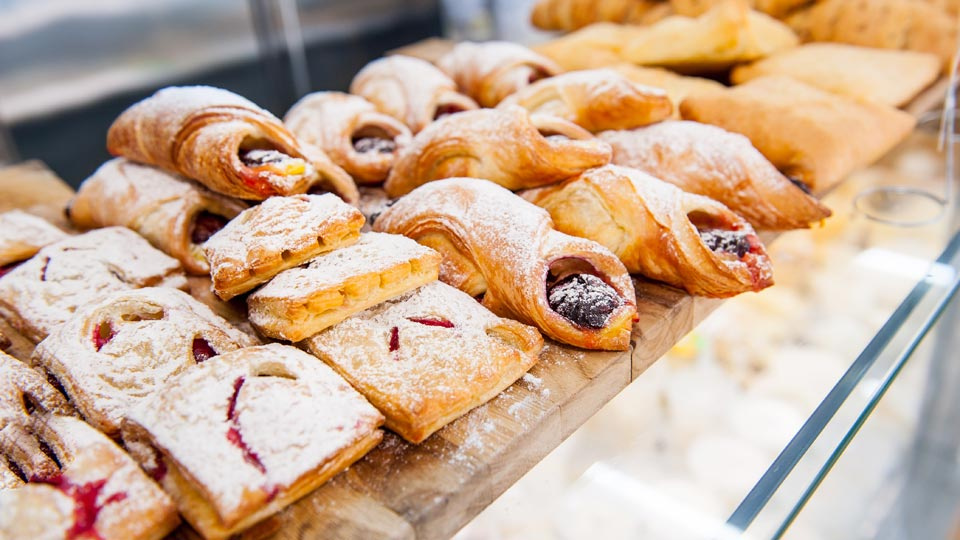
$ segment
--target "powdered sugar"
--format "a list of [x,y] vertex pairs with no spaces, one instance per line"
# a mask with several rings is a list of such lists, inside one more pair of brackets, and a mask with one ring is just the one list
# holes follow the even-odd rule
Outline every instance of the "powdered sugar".
[[0,213],[0,266],[27,259],[32,256],[43,247],[66,238],[68,235],[42,218],[17,210]]

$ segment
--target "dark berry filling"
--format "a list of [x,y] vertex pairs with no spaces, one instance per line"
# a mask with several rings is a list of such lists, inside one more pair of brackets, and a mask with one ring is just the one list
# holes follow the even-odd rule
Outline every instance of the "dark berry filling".
[[151,478],[157,482],[161,482],[167,473],[167,466],[161,454],[156,448],[151,446],[154,458],[152,466],[145,467],[145,471]]
[[201,363],[209,359],[218,355],[218,352],[204,339],[200,337],[196,337],[192,343],[192,349],[193,355],[197,363]]
[[252,149],[253,150],[241,151],[240,156],[241,161],[248,167],[255,168],[267,165],[277,165],[282,163],[287,160],[292,159],[288,155],[276,150]]
[[396,326],[391,328],[390,332],[389,349],[390,353],[398,350],[400,345],[399,342],[399,330]]
[[360,138],[354,138],[352,142],[354,148],[357,152],[364,153],[380,153],[387,154],[396,151],[396,144],[394,140],[380,137],[362,137]]
[[222,216],[208,212],[202,211],[195,216],[190,233],[191,241],[195,244],[201,244],[205,242],[227,224],[228,219]]
[[50,259],[51,258],[47,257],[44,262],[41,272],[41,281],[46,281],[47,277],[47,271],[50,261]]
[[548,291],[548,303],[553,310],[575,324],[584,327],[597,329],[605,326],[611,314],[623,305],[623,301],[618,293],[601,279],[589,274],[573,274],[553,284]]
[[429,318],[409,317],[408,320],[417,323],[424,325],[430,326],[434,326],[446,328],[454,328],[454,324],[448,320],[440,318]]
[[101,538],[95,528],[97,518],[101,510],[107,505],[123,501],[127,498],[127,494],[122,492],[116,493],[106,498],[102,504],[98,504],[97,500],[107,480],[103,479],[81,484],[75,484],[60,474],[51,477],[43,478],[34,477],[29,480],[35,482],[49,484],[73,499],[74,503],[74,522],[71,528],[66,532],[66,539],[83,538]]
[[700,232],[701,239],[708,248],[715,252],[724,252],[734,254],[739,258],[743,256],[750,251],[751,245],[746,233],[739,231],[717,230],[705,230]]
[[0,266],[0,277],[2,277],[26,261],[16,261],[5,265]]
[[809,186],[798,178],[787,176],[788,180],[799,188],[808,195],[812,195],[812,192]]
[[107,321],[102,322],[94,328],[93,339],[96,351],[100,351],[102,347],[114,337],[114,332],[111,323]]
[[241,389],[245,382],[245,378],[241,376],[236,379],[234,383],[234,391],[228,403],[227,420],[232,424],[227,433],[227,440],[237,447],[242,451],[245,461],[257,468],[262,473],[266,473],[265,467],[258,455],[251,449],[243,439],[240,429],[239,421],[236,409],[237,400]]
[[437,107],[435,112],[434,119],[435,120],[439,119],[445,116],[453,114],[464,111],[462,107],[452,104],[445,104]]

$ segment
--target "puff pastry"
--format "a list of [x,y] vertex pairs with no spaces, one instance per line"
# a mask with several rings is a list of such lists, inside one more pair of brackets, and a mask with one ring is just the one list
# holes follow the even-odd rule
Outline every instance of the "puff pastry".
[[691,96],[680,105],[682,118],[713,124],[745,135],[760,152],[788,177],[801,182],[817,193],[830,188],[855,169],[872,163],[909,135],[915,124],[915,118],[907,113],[881,105],[857,102],[818,89],[787,77],[771,76],[756,79],[725,91]]
[[439,279],[475,297],[482,297],[482,304],[496,314],[535,326],[551,338],[583,348],[610,350],[627,350],[636,310],[635,293],[630,276],[615,255],[594,241],[569,236],[555,230],[548,214],[493,183],[478,179],[454,178],[426,184],[399,200],[374,222],[374,230],[403,234],[443,253]]
[[111,154],[154,166],[198,181],[214,191],[243,199],[261,200],[270,196],[303,193],[320,185],[351,203],[356,202],[358,195],[352,179],[317,148],[301,144],[276,117],[242,97],[222,89],[196,86],[164,88],[148,98],[131,106],[118,117],[108,131],[107,146]]
[[54,331],[37,346],[31,361],[53,375],[88,422],[111,437],[118,437],[124,412],[140,400],[163,387],[169,378],[214,356],[244,347],[256,345],[258,341],[235,328],[204,305],[187,294],[175,289],[150,287],[136,290],[117,292],[86,308]]
[[[814,3],[815,0],[739,0],[743,3],[759,11],[779,18],[798,8]],[[670,4],[677,14],[688,16],[698,16],[719,4],[728,0],[670,0]]]
[[17,210],[0,213],[0,278],[21,263],[34,255],[43,247],[52,243],[65,239],[69,236],[58,228],[39,217]]
[[896,107],[905,105],[936,79],[940,75],[941,61],[936,55],[911,51],[888,50],[831,43],[812,43],[778,53],[749,65],[738,66],[731,72],[731,80],[737,84],[768,75],[784,75],[829,92],[857,99]]
[[383,416],[331,369],[313,357],[293,347],[275,344],[242,349],[218,356],[181,373],[169,381],[166,391],[155,393],[133,408],[124,424],[124,439],[141,465],[150,470],[173,499],[186,520],[206,539],[226,538],[285,508],[360,458],[381,440]]
[[531,115],[520,106],[507,106],[501,109],[485,109],[467,112],[439,120],[414,137],[412,144],[401,153],[384,186],[388,195],[395,197],[406,194],[421,184],[444,178],[463,176],[483,178],[513,190],[549,184],[578,174],[587,169],[609,163],[610,147],[578,126],[561,118],[545,115]]
[[592,132],[617,129],[630,129],[643,126],[669,118],[674,112],[673,103],[664,91],[656,88],[636,84],[615,71],[607,69],[596,69],[570,72],[537,82],[510,96],[501,102],[501,107],[518,105],[535,114],[547,114],[566,119]]
[[458,92],[456,82],[430,63],[420,59],[401,55],[394,55],[371,62],[357,73],[350,85],[350,93],[358,95],[373,103],[379,110],[405,123],[413,133],[417,133],[436,119],[446,115],[477,108],[477,104],[470,98]]
[[344,203],[332,194],[269,198],[259,205],[245,211],[207,241],[204,250],[211,266],[211,276],[214,290],[220,298],[226,300],[252,289],[283,271],[301,264],[316,256],[357,242],[364,218],[358,209]]
[[598,22],[584,27],[559,38],[534,46],[533,50],[551,59],[565,70],[595,69],[625,62],[622,52],[625,44],[635,31],[632,26],[603,22]]
[[180,263],[152,247],[147,241],[129,229],[118,227],[107,227],[71,237],[43,248],[35,256],[0,279],[0,315],[25,336],[35,342],[42,340],[56,327],[65,322],[80,308],[98,300],[109,292],[152,286],[161,286],[187,289],[187,283]]
[[671,118],[679,118],[679,111],[677,107],[686,97],[699,93],[725,89],[724,85],[710,79],[698,77],[680,75],[667,69],[652,67],[644,67],[626,63],[622,63],[611,66],[610,68],[631,81],[638,84],[662,89],[667,95],[674,106]]
[[200,275],[209,273],[210,269],[201,246],[209,237],[248,206],[237,200],[212,192],[193,182],[152,167],[138,164],[119,158],[105,163],[90,177],[84,181],[68,209],[71,221],[80,228],[87,229],[109,226],[123,226],[136,231],[156,247],[180,261],[189,273]]
[[647,24],[655,20],[654,16],[670,6],[668,2],[661,0],[540,0],[534,5],[531,15],[531,22],[535,27],[545,30],[555,30],[572,31],[596,22]]
[[331,366],[386,416],[386,426],[412,443],[419,443],[443,426],[494,397],[518,379],[537,362],[544,341],[536,329],[493,314],[464,292],[437,281],[357,314],[337,325],[306,340],[309,351]]
[[785,177],[753,147],[746,137],[707,124],[685,121],[669,121],[633,131],[611,131],[600,134],[601,138],[610,144],[614,151],[613,164],[639,169],[657,178],[673,184],[687,192],[705,196],[720,202],[745,218],[757,229],[778,230],[805,228],[831,215],[830,210]]
[[286,270],[248,297],[248,303],[251,323],[262,333],[270,337],[296,342],[312,335],[360,311],[437,279],[441,255],[402,236],[373,233],[364,233],[357,243],[316,257],[303,266]]
[[303,97],[288,112],[284,119],[285,124],[300,140],[317,146],[327,153],[334,162],[350,174],[358,184],[378,183],[384,181],[393,164],[397,151],[410,142],[411,132],[402,122],[377,110],[373,105],[362,97],[338,92],[316,92]]
[[562,70],[551,60],[521,45],[503,41],[490,41],[481,43],[461,42],[437,62],[437,66],[454,80],[458,87],[482,107],[494,107],[509,95],[539,80],[556,75]]
[[614,251],[629,271],[685,289],[692,294],[713,297],[727,297],[749,291],[758,291],[773,284],[771,264],[764,247],[752,228],[744,219],[712,199],[684,192],[639,170],[610,165],[589,171],[579,177],[560,184],[526,192],[523,197],[546,209],[554,219],[558,230],[597,241]]

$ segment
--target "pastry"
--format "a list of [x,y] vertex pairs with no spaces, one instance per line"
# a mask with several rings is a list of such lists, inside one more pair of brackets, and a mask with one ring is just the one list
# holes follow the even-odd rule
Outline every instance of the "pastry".
[[123,425],[124,440],[137,460],[163,485],[187,521],[206,539],[226,538],[253,525],[299,499],[364,455],[381,440],[383,416],[331,369],[308,354],[289,346],[273,344],[237,350],[209,360],[173,377],[163,392],[155,392],[132,409]]
[[39,217],[17,210],[12,210],[0,213],[0,278],[34,255],[43,247],[69,237],[66,233]]
[[196,364],[222,353],[258,344],[256,340],[232,326],[198,301],[176,289],[149,287],[135,290],[116,292],[85,308],[67,322],[56,329],[36,347],[31,363],[52,374],[60,383],[71,401],[90,424],[112,437],[118,437],[124,412],[140,400],[163,387],[169,378]]
[[519,105],[533,114],[547,114],[566,119],[592,132],[615,129],[629,129],[643,126],[669,118],[673,113],[674,107],[666,93],[660,89],[636,84],[615,71],[607,69],[596,69],[570,72],[537,82],[521,90],[502,101],[500,107]]
[[684,191],[709,197],[722,203],[745,218],[757,229],[778,230],[805,228],[829,216],[831,212],[814,198],[784,176],[742,135],[729,132],[715,126],[686,121],[670,121],[631,131],[607,131],[599,136],[613,147],[613,164],[639,169],[659,179],[675,185]]
[[745,135],[760,152],[787,176],[806,185],[815,192],[822,192],[830,188],[855,169],[871,164],[909,135],[915,124],[914,117],[904,112],[877,104],[861,103],[826,92],[787,77],[770,76],[756,79],[724,91],[688,97],[680,106],[682,118],[713,124]]
[[589,171],[579,177],[560,184],[526,192],[523,197],[546,209],[553,218],[558,230],[597,241],[613,250],[629,271],[685,289],[692,294],[713,297],[727,297],[749,291],[758,291],[773,284],[771,264],[763,246],[751,227],[744,219],[717,202],[702,196],[686,193],[639,170],[611,165]]
[[[740,0],[747,5],[759,11],[778,18],[783,16],[798,8],[812,3],[816,0]],[[677,14],[688,16],[698,16],[719,4],[728,0],[669,0],[672,7]]]
[[670,7],[666,0],[539,0],[534,6],[530,16],[532,25],[543,30],[555,30],[572,31],[596,22],[645,24],[651,22],[651,16],[665,8]]
[[360,311],[437,279],[440,257],[436,252],[400,236],[365,232],[357,243],[316,257],[304,265],[284,271],[248,297],[249,315],[252,324],[266,336],[295,342],[304,339]]
[[381,111],[405,123],[413,133],[417,133],[436,119],[446,115],[477,108],[476,102],[457,91],[456,83],[432,64],[420,59],[401,55],[396,55],[373,61],[356,74],[350,85],[350,93],[358,95],[372,103]]
[[578,174],[587,169],[609,163],[610,147],[570,121],[547,115],[531,115],[518,105],[501,108],[466,112],[439,120],[414,137],[413,143],[401,153],[384,186],[388,195],[395,197],[405,194],[422,184],[439,179],[460,176],[484,178],[513,190],[549,184]]
[[399,120],[378,111],[374,105],[361,97],[338,92],[316,92],[303,97],[285,114],[284,123],[301,141],[318,146],[338,165],[350,174],[358,184],[378,183],[384,181],[393,164],[397,151],[408,143],[411,136],[410,130]]
[[269,198],[259,205],[245,211],[210,238],[204,246],[206,257],[210,262],[213,287],[219,297],[226,300],[252,289],[286,269],[298,266],[318,255],[356,242],[365,217],[355,208],[346,204],[331,194]]
[[88,538],[149,540],[164,538],[176,528],[180,521],[173,502],[138,466],[132,459],[111,440],[77,418],[44,414],[31,419],[31,430],[42,450],[36,450],[57,464],[57,470],[51,474],[32,477],[29,483],[13,489],[0,491],[0,538]]
[[636,31],[633,27],[619,24],[599,22],[587,26],[559,38],[534,46],[533,50],[551,59],[565,70],[591,69],[609,66],[624,62],[622,51],[631,34]]
[[674,105],[671,118],[679,118],[679,111],[676,106],[688,96],[703,92],[707,92],[725,89],[724,85],[710,79],[690,76],[683,76],[666,69],[653,67],[644,67],[626,63],[622,63],[611,66],[610,68],[633,82],[642,85],[662,89]]
[[0,315],[27,338],[37,343],[59,325],[65,322],[80,308],[98,300],[109,292],[152,286],[161,286],[187,289],[187,283],[179,262],[150,246],[148,242],[129,229],[118,227],[107,227],[71,237],[43,248],[31,259],[14,269],[0,280]]
[[166,88],[127,109],[114,122],[108,131],[107,146],[111,154],[154,166],[198,181],[214,191],[243,199],[261,200],[273,195],[304,193],[318,184],[353,204],[357,198],[356,187],[350,177],[317,148],[301,144],[276,117],[242,97],[222,89],[196,86]]
[[938,78],[942,62],[936,55],[911,51],[888,50],[833,43],[811,43],[792,49],[786,50],[751,64],[737,67],[731,72],[731,79],[736,85],[766,75],[784,75],[829,92],[861,100],[897,107],[906,104]]
[[582,348],[612,350],[627,350],[636,308],[633,284],[623,265],[610,251],[593,241],[569,236],[555,230],[548,214],[493,183],[473,178],[453,178],[427,184],[402,198],[381,214],[374,224],[374,230],[403,234],[439,251],[443,256],[439,279],[473,296],[482,298],[482,303],[495,314],[535,326],[549,337]]
[[70,219],[78,228],[87,229],[109,226],[123,226],[136,231],[156,247],[180,261],[188,272],[200,275],[209,273],[210,269],[202,249],[202,244],[229,221],[246,208],[245,204],[225,196],[212,192],[197,184],[155,168],[118,158],[105,163],[90,177],[84,181],[68,208]]
[[386,416],[386,426],[412,443],[419,443],[443,426],[494,397],[518,379],[537,362],[544,341],[536,329],[511,320],[497,317],[466,294],[438,280],[357,314],[305,340],[309,351],[331,366]]
[[509,95],[542,79],[556,75],[561,72],[561,68],[549,59],[521,45],[503,41],[490,41],[481,43],[465,42],[458,43],[451,51],[437,61],[437,66],[454,80],[460,90],[472,98],[482,107],[494,107]]

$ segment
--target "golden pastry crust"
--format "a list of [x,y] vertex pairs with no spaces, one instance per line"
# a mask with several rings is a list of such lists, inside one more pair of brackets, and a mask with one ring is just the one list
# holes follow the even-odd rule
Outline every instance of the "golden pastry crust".
[[[769,15],[779,18],[803,6],[814,3],[815,0],[739,0],[744,4]],[[676,14],[687,16],[697,16],[728,0],[668,0]]]
[[661,0],[539,0],[531,12],[531,22],[535,27],[545,30],[555,30],[572,31],[597,22],[646,24],[655,21],[652,17],[664,8],[670,8],[669,3]]
[[915,124],[915,118],[907,113],[881,105],[858,102],[828,93],[787,77],[770,76],[756,79],[725,91],[688,97],[680,106],[682,116],[686,119],[713,124],[748,137],[753,145],[784,174],[803,183],[818,193],[829,189],[855,169],[871,164],[909,135]]
[[263,334],[274,338],[297,342],[341,321],[351,315],[437,279],[441,255],[402,236],[373,233],[363,233],[357,243],[316,257],[303,266],[286,270],[248,297],[248,303],[251,323]]
[[615,71],[607,69],[596,69],[571,72],[540,81],[518,91],[501,102],[500,107],[519,105],[533,114],[546,114],[556,116],[572,122],[591,132],[618,129],[630,129],[643,126],[669,118],[674,112],[673,103],[663,90],[634,83]]
[[152,247],[147,241],[129,229],[121,227],[107,227],[71,237],[43,248],[34,257],[0,278],[0,314],[17,330],[34,342],[39,342],[58,326],[66,321],[79,309],[114,291],[152,286],[172,287],[186,290],[187,283],[179,262]]
[[[107,146],[111,154],[154,166],[198,181],[214,191],[243,199],[262,200],[270,196],[304,193],[319,183],[348,202],[355,203],[358,197],[356,187],[347,173],[338,167],[319,149],[303,145],[270,113],[242,97],[222,89],[198,86],[164,88],[148,98],[131,106],[118,117],[108,131]],[[254,158],[242,159],[251,149],[275,153]]]
[[176,289],[150,287],[129,291],[117,292],[86,308],[54,331],[38,345],[31,360],[32,364],[52,374],[88,422],[109,436],[118,438],[124,412],[152,392],[163,388],[169,378],[196,364],[222,353],[259,344],[257,340],[235,328],[189,295]]
[[[557,185],[525,192],[522,197],[548,210],[560,231],[597,241],[614,251],[629,271],[682,288],[693,294],[712,297],[727,297],[749,291],[758,291],[773,284],[771,264],[762,244],[748,223],[721,204],[705,197],[690,194],[635,169],[611,165],[589,171],[579,177]],[[707,231],[731,231],[743,236],[745,254],[713,251],[700,235]]]
[[[399,150],[410,142],[411,132],[402,122],[377,110],[374,105],[361,97],[338,92],[316,92],[303,97],[286,114],[284,121],[288,128],[302,141],[319,147],[338,165],[346,171],[360,184],[378,183],[385,180]],[[379,142],[366,150],[357,146],[365,137]]]
[[244,203],[210,191],[188,180],[149,166],[142,165],[119,158],[105,163],[90,177],[84,181],[69,207],[70,220],[79,228],[88,229],[110,226],[122,226],[132,229],[147,239],[154,246],[180,261],[189,273],[200,275],[209,273],[210,269],[203,252],[198,234],[198,220],[209,218],[218,224],[225,223],[248,207]]
[[331,194],[272,197],[257,206],[245,211],[209,239],[204,245],[205,254],[211,265],[211,276],[214,290],[220,298],[227,300],[252,289],[287,269],[295,267],[319,255],[351,244],[357,241],[365,219],[359,210],[343,202]]
[[[374,230],[403,234],[441,252],[444,258],[440,271],[441,280],[473,296],[483,295],[482,304],[496,314],[535,326],[547,335],[559,341],[583,348],[610,350],[628,349],[632,324],[636,314],[635,293],[631,279],[623,265],[610,251],[593,241],[569,236],[554,230],[549,214],[490,182],[471,178],[452,178],[428,184],[400,199],[375,221]],[[582,274],[596,276],[618,297],[617,307],[608,313],[602,325],[591,327],[579,325],[554,310],[548,300],[548,281]]]
[[133,408],[124,424],[124,440],[144,467],[153,472],[189,523],[207,539],[226,538],[285,508],[361,457],[381,440],[383,416],[331,369],[313,357],[293,347],[273,344],[242,349],[219,356],[183,372],[168,382],[168,390],[156,393]]
[[612,146],[614,154],[612,164],[638,169],[674,185],[687,192],[705,196],[718,201],[745,218],[757,229],[774,230],[805,228],[830,216],[831,211],[780,173],[744,136],[726,131],[715,126],[686,121],[669,121],[633,131],[612,131],[601,133],[600,137]]
[[306,340],[309,351],[331,366],[385,415],[387,427],[413,443],[419,443],[450,422],[491,399],[518,379],[537,362],[544,341],[536,329],[508,319],[497,317],[466,294],[441,282],[432,282],[402,296],[370,308]]
[[723,90],[725,86],[713,80],[699,77],[684,76],[663,68],[636,66],[632,64],[621,63],[611,66],[610,68],[633,82],[642,85],[662,89],[667,95],[674,106],[671,118],[680,118],[678,106],[687,96],[718,90]]
[[428,62],[408,56],[396,55],[372,61],[356,74],[350,85],[350,93],[361,96],[373,104],[381,111],[403,122],[416,134],[436,119],[444,115],[478,108],[476,102],[457,91],[456,83],[440,70]]
[[14,265],[30,258],[46,245],[65,239],[69,235],[42,218],[17,210],[0,213],[0,276],[13,269]]
[[609,163],[610,147],[578,126],[561,118],[545,115],[531,115],[519,105],[501,108],[465,112],[439,120],[414,137],[412,144],[401,153],[384,186],[388,195],[395,197],[406,194],[422,184],[443,178],[467,176],[487,179],[509,189],[515,190],[549,184],[574,176],[587,169]]
[[458,43],[451,51],[437,61],[437,66],[454,80],[458,87],[482,107],[494,107],[508,96],[542,79],[554,76],[561,72],[561,68],[551,60],[521,45],[503,41],[491,41],[482,43],[466,42]]
[[625,62],[622,55],[623,47],[635,30],[630,26],[612,23],[598,22],[587,26],[559,38],[534,46],[533,50],[551,59],[565,70],[575,70],[601,68]]
[[739,66],[732,71],[731,80],[737,85],[759,77],[771,75],[784,75],[829,92],[861,100],[898,107],[906,104],[938,78],[942,62],[936,55],[911,51],[898,51],[831,43],[812,43],[781,52],[752,64]]

